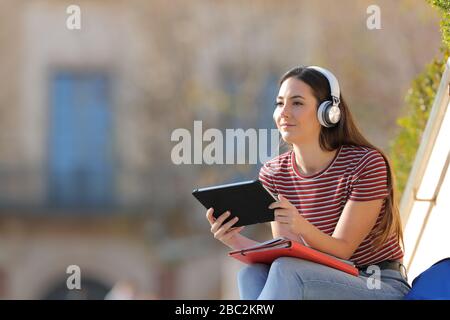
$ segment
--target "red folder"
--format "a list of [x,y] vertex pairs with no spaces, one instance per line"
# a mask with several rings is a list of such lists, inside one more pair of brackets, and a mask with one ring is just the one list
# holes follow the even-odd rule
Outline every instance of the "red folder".
[[258,263],[271,264],[276,258],[283,257],[293,257],[302,259],[325,265],[329,267],[337,269],[355,276],[359,276],[359,271],[352,262],[340,259],[330,255],[311,248],[298,242],[283,238],[277,238],[246,249],[230,251],[228,255],[242,262],[249,264]]

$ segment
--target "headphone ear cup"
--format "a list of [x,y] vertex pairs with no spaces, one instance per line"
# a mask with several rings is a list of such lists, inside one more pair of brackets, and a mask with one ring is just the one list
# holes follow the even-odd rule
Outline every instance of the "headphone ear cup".
[[318,109],[317,117],[321,125],[328,128],[328,127],[332,127],[336,125],[339,121],[341,116],[340,112],[340,108],[337,106],[333,105],[332,101],[326,101],[322,103],[321,103]]
[[330,101],[323,101],[319,106],[317,113],[317,117],[320,124],[325,127],[329,127],[331,125],[328,123],[327,116],[327,111],[332,104],[332,102]]
[[331,105],[333,106],[327,108],[326,113],[326,122],[330,124],[330,126],[334,126],[340,121],[341,115],[340,109],[338,106],[334,105]]

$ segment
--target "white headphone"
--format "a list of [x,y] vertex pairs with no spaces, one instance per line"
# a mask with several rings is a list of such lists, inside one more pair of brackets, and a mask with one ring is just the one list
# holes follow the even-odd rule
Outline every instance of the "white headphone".
[[318,119],[321,125],[325,127],[334,127],[339,121],[341,117],[341,112],[339,107],[340,99],[340,89],[339,84],[335,76],[328,70],[321,67],[315,66],[310,66],[306,69],[313,69],[319,72],[327,78],[330,86],[332,101],[328,100],[321,103],[318,109],[317,114]]

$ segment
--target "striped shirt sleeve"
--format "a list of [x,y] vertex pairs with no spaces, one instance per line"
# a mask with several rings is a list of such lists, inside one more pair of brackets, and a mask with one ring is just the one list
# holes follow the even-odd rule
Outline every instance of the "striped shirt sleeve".
[[382,154],[375,150],[366,155],[355,169],[353,181],[350,191],[350,195],[349,200],[358,201],[368,201],[372,200],[383,199],[388,196],[387,175],[387,166]]
[[264,163],[259,172],[259,179],[262,183],[272,194],[277,195],[278,193],[276,188],[273,182],[273,177],[274,173],[272,169],[268,163]]

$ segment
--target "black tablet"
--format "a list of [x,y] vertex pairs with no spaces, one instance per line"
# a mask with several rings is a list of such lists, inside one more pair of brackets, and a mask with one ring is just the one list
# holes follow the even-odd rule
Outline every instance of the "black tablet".
[[230,211],[231,215],[226,219],[224,223],[237,216],[239,219],[232,227],[268,222],[274,220],[274,209],[268,209],[269,204],[279,200],[267,190],[259,180],[251,180],[242,182],[196,189],[192,193],[197,200],[207,209],[214,207],[213,217],[217,218],[226,211]]

